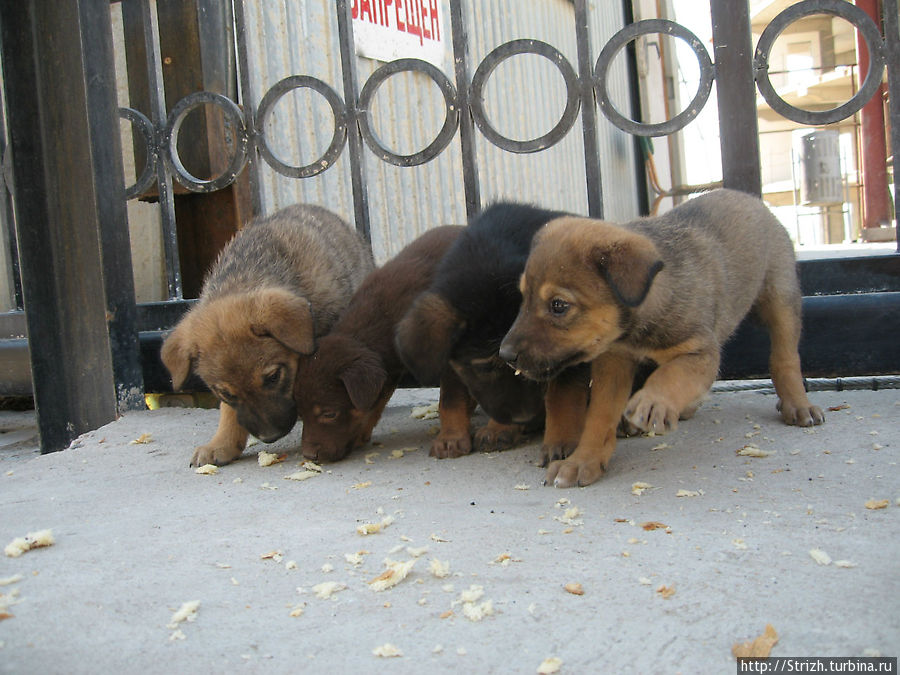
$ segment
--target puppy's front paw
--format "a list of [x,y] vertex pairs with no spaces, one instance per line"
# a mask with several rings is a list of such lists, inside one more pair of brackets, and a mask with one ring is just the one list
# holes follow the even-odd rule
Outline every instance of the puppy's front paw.
[[642,389],[633,395],[626,406],[624,417],[628,423],[646,432],[663,433],[677,429],[680,412],[672,403],[663,398],[648,392]]
[[197,467],[209,464],[213,464],[217,466],[223,466],[230,463],[238,458],[243,453],[243,447],[229,446],[220,446],[212,444],[209,444],[195,448],[190,464],[191,467]]
[[487,452],[503,450],[513,447],[522,441],[525,436],[520,425],[515,424],[509,425],[500,424],[493,421],[475,431],[474,438],[474,449],[479,452]]
[[472,449],[472,442],[469,434],[447,433],[442,432],[434,440],[429,454],[433,457],[440,459],[461,457],[470,453]]
[[606,463],[597,458],[590,457],[579,460],[574,457],[568,459],[555,461],[550,464],[545,475],[544,484],[559,488],[582,487],[592,484],[606,473]]
[[541,449],[541,462],[540,466],[546,467],[552,462],[558,460],[563,460],[569,457],[577,446],[577,438],[570,441],[563,440],[555,442],[550,442],[546,440]]
[[778,400],[777,409],[781,412],[782,418],[786,424],[807,427],[823,424],[825,419],[822,409],[817,406],[812,405],[807,401],[797,404],[787,400],[780,400]]

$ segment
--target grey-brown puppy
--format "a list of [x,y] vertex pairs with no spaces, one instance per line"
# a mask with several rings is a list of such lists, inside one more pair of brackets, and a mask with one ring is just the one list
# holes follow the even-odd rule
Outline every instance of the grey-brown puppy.
[[221,401],[218,429],[210,442],[195,449],[190,465],[226,464],[241,456],[249,433],[268,443],[288,434],[298,418],[293,393],[299,355],[313,353],[316,338],[328,332],[365,276],[374,268],[371,251],[365,241],[338,216],[318,206],[296,205],[250,223],[226,245],[205,280],[198,303],[183,318],[163,344],[161,358],[171,374],[177,391],[194,371]]
[[[759,199],[737,191],[717,190],[691,200],[664,215],[619,225],[590,219],[566,217],[551,221],[537,234],[520,285],[524,298],[517,318],[501,345],[500,356],[531,378],[546,380],[573,363],[592,362],[593,382],[587,420],[579,444],[570,457],[550,464],[545,479],[559,487],[590,484],[604,474],[615,447],[616,429],[622,416],[640,430],[660,432],[676,428],[678,419],[691,416],[715,380],[720,362],[720,348],[752,307],[767,325],[771,339],[770,369],[784,422],[805,427],[824,422],[822,411],[807,400],[798,357],[801,299],[793,249],[786,231]],[[658,365],[641,389],[631,395],[636,366],[646,360]]]

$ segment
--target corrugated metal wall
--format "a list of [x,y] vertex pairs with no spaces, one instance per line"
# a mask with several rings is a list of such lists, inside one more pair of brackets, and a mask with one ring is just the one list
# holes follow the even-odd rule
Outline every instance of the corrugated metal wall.
[[[459,134],[438,158],[419,167],[405,168],[384,163],[365,149],[373,251],[381,263],[422,231],[440,224],[466,221]],[[323,79],[343,97],[335,11],[332,3],[297,0],[269,0],[244,4],[253,96],[256,101],[274,84],[288,75],[303,74]],[[514,198],[581,213],[588,212],[580,120],[562,142],[542,152],[519,156],[494,147],[476,130],[476,146],[483,204],[498,198]],[[546,132],[558,121],[565,104],[564,82],[555,67],[537,55],[520,55],[502,63],[493,73],[486,88],[486,111],[491,122],[501,133],[516,139],[532,138]],[[577,70],[573,4],[568,0],[464,0],[468,28],[471,71],[494,47],[517,38],[535,38],[555,46]],[[425,75],[404,72],[387,80],[376,95],[373,114],[376,132],[388,149],[404,154],[420,150],[434,138],[443,122],[444,106],[439,90]],[[282,161],[295,165],[307,164],[321,155],[330,143],[333,128],[329,106],[317,93],[301,89],[285,96],[275,108],[265,131],[271,148]],[[260,172],[264,209],[268,212],[297,201],[320,203],[351,219],[353,213],[347,148],[333,167],[316,177],[301,180],[282,177],[262,162]],[[633,140],[599,115],[605,216],[616,221],[637,215]],[[593,60],[607,40],[624,24],[620,2],[594,2],[589,9]],[[624,58],[618,58],[609,72],[610,94],[620,109],[627,112],[628,86]],[[381,63],[360,57],[358,61],[360,87]],[[442,70],[455,82],[449,45],[448,58]],[[445,0],[445,35],[450,39],[449,6]]]

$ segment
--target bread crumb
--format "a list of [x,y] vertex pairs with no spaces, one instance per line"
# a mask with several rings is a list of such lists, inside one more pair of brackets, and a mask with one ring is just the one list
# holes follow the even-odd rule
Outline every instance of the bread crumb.
[[169,641],[182,640],[186,640],[186,635],[180,629],[176,629],[169,637]]
[[270,466],[277,463],[283,462],[287,456],[286,454],[281,454],[271,453],[264,450],[259,452],[257,457],[259,466],[264,467]]
[[152,436],[148,433],[144,433],[134,440],[130,441],[130,444],[147,444],[152,442]]
[[0,578],[0,586],[5,586],[13,584],[22,581],[24,577],[20,574],[16,574],[9,577]]
[[363,550],[355,553],[348,553],[344,554],[345,560],[349,563],[356,566],[360,565],[363,561],[363,556],[370,552]]
[[421,557],[429,551],[428,546],[423,546],[421,547],[406,547],[406,552],[411,556],[415,558]]
[[530,489],[530,485],[524,484],[518,484],[514,486],[515,491],[516,490],[528,490]]
[[640,577],[639,576],[638,581],[641,585],[646,585],[648,586],[652,584],[652,580],[646,577]]
[[561,659],[557,657],[551,657],[546,659],[541,663],[536,671],[538,675],[552,675],[559,672],[563,663]]
[[642,529],[646,531],[651,531],[659,529],[670,531],[670,527],[663,523],[656,521],[649,521],[641,524]]
[[288,570],[293,570],[298,569],[298,566],[296,562],[292,560],[285,563],[285,568]]
[[384,658],[401,657],[403,656],[403,652],[396,646],[390,643],[385,643],[385,644],[377,647],[372,651],[373,655]]
[[217,474],[219,470],[218,466],[211,464],[205,464],[195,469],[195,474],[208,475],[213,475]]
[[184,602],[179,609],[172,616],[169,624],[167,624],[167,628],[175,630],[181,622],[185,621],[192,622],[196,619],[197,614],[200,604],[199,600]]
[[660,585],[656,590],[657,594],[664,598],[669,598],[675,594],[675,589],[671,586]]
[[374,534],[380,532],[394,522],[394,517],[387,515],[379,523],[365,523],[357,527],[357,533],[363,536]]
[[814,548],[809,551],[810,556],[820,565],[826,566],[831,564],[832,560],[830,556],[824,551],[820,549]]
[[857,563],[853,562],[849,560],[838,560],[833,563],[836,567],[841,568],[854,568],[858,566]]
[[318,598],[327,599],[336,593],[344,590],[348,587],[344,584],[339,582],[329,581],[320,583],[311,588]]
[[872,510],[877,510],[886,508],[889,504],[890,500],[886,499],[881,500],[869,499],[865,504],[865,508]]
[[303,481],[311,478],[320,475],[320,472],[313,471],[309,470],[302,470],[286,475],[283,478],[286,480]]
[[374,459],[381,454],[378,452],[371,452],[364,455],[364,460],[366,464],[374,464]]
[[24,537],[16,538],[5,547],[4,552],[7,557],[19,557],[24,553],[33,549],[50,546],[55,543],[51,528],[34,532],[29,533]]
[[564,585],[564,588],[568,593],[579,596],[584,595],[584,591],[581,584],[576,582],[571,582]]
[[438,401],[424,406],[414,407],[410,415],[411,418],[426,420],[435,419],[439,417],[439,406]]
[[777,633],[771,624],[767,624],[764,633],[750,642],[736,643],[732,646],[732,653],[735,658],[765,658],[769,657],[772,647],[778,642],[778,637]]
[[644,482],[635,482],[632,486],[632,494],[636,496],[641,496],[646,490],[654,488],[651,484]]
[[289,614],[289,616],[294,617],[300,617],[304,613],[306,604],[304,603],[294,607]]
[[280,563],[283,558],[283,552],[280,550],[274,550],[267,553],[259,555],[261,560],[265,560],[270,559],[275,561],[276,563]]
[[430,537],[431,540],[436,542],[443,543],[447,543],[450,541],[448,540],[443,538],[438,535],[433,533]]
[[382,574],[368,582],[369,587],[374,591],[378,592],[386,590],[396,585],[406,578],[418,560],[416,557],[405,562],[394,561],[387,559],[384,561],[387,568]]
[[764,450],[753,444],[749,444],[744,446],[736,451],[736,455],[758,458],[765,458],[774,455],[775,451]]
[[372,481],[364,481],[366,482],[357,483],[351,486],[354,489],[361,489],[369,487],[372,485]]
[[697,497],[704,493],[701,491],[695,491],[683,489],[679,489],[676,494],[676,497]]

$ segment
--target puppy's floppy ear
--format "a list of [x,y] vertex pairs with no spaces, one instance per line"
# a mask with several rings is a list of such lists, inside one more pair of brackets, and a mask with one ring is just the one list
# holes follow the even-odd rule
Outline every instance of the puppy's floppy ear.
[[199,347],[193,335],[193,318],[189,313],[179,323],[173,331],[164,341],[161,351],[161,360],[171,375],[174,390],[179,391],[191,373],[194,362],[198,355]]
[[311,354],[315,348],[313,320],[309,302],[304,298],[282,289],[266,289],[253,293],[251,329],[257,336],[269,335],[289,349],[300,354]]
[[591,259],[612,290],[617,299],[629,307],[636,307],[643,302],[650,290],[654,278],[663,268],[664,264],[654,244],[647,237],[625,231],[595,245],[591,252]]
[[403,318],[398,324],[395,333],[395,345],[402,361],[422,386],[436,385],[466,324],[463,318],[442,295],[431,292],[423,292],[414,302]]
[[369,410],[374,406],[387,379],[387,374],[380,358],[376,353],[368,350],[347,365],[339,374],[339,379],[343,382],[353,406],[358,410]]

